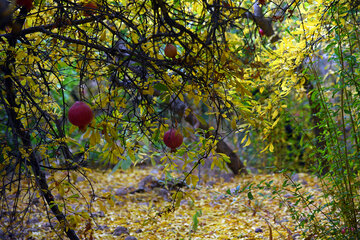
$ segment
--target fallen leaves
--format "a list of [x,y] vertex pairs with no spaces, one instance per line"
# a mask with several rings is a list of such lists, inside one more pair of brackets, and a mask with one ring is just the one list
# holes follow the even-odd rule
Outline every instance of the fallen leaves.
[[[183,188],[184,197],[179,202],[179,207],[174,211],[170,211],[160,217],[158,213],[172,207],[171,195],[177,191],[155,183],[164,177],[162,172],[153,168],[131,169],[125,172],[119,171],[114,173],[95,171],[88,174],[95,192],[95,199],[85,198],[92,203],[88,206],[84,198],[75,199],[64,196],[64,201],[75,210],[67,216],[91,209],[91,224],[86,217],[77,218],[77,226],[75,230],[81,235],[82,239],[180,239],[297,239],[301,239],[302,229],[299,229],[290,214],[290,205],[304,212],[304,207],[296,206],[290,202],[295,201],[293,192],[277,197],[272,194],[276,187],[282,186],[285,179],[283,175],[257,175],[233,178],[228,183],[221,178],[200,178],[201,183],[196,188],[190,187]],[[45,227],[48,223],[46,212],[41,212],[39,207],[31,214],[36,214],[37,222],[31,226],[38,230],[29,232],[28,236],[37,239],[52,239],[56,236],[50,227]],[[315,179],[306,175],[301,175],[300,180],[303,178],[302,191],[316,193],[316,184]],[[76,181],[76,187],[82,191],[90,193],[89,181]],[[269,187],[260,188],[254,187],[269,180],[274,180]],[[244,186],[251,186],[252,199],[250,199],[246,190],[242,191]],[[52,221],[56,226],[55,220],[50,216]],[[134,191],[140,188],[144,191]]]

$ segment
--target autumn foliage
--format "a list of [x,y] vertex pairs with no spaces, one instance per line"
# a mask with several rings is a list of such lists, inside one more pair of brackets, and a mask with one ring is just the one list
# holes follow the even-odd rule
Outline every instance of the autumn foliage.
[[[360,201],[355,203],[357,174],[359,167],[356,160],[360,150],[359,119],[359,49],[358,6],[350,1],[250,1],[179,1],[175,0],[99,1],[48,1],[16,0],[10,4],[4,0],[0,0],[0,120],[0,152],[0,177],[2,181],[0,192],[1,215],[8,220],[6,231],[13,232],[12,224],[27,217],[40,198],[55,232],[74,240],[78,240],[78,226],[86,222],[86,229],[81,234],[94,234],[92,210],[104,212],[114,204],[112,193],[101,194],[89,183],[88,188],[77,185],[78,177],[85,178],[91,168],[109,169],[113,173],[140,165],[150,165],[161,170],[162,180],[129,190],[136,198],[155,185],[169,191],[167,211],[158,210],[167,214],[184,205],[184,198],[193,203],[192,194],[185,186],[195,187],[201,180],[201,167],[206,166],[214,171],[247,175],[252,170],[258,173],[288,169],[295,171],[317,171],[318,175],[335,174],[333,179],[347,191],[330,191],[334,212],[345,214],[340,219],[332,222],[345,225],[346,229],[357,228],[357,215],[353,213]],[[241,189],[248,190],[247,199],[237,199],[232,190],[228,193],[237,201],[245,202],[248,209],[261,208],[261,203],[253,201],[250,179]],[[340,228],[316,226],[312,229],[340,235]],[[28,208],[18,211],[19,196],[27,196]],[[230,216],[237,211],[230,204],[219,217]],[[176,182],[176,187],[167,190],[162,184],[170,180]],[[77,210],[84,202],[89,203],[84,213]],[[200,211],[196,211],[194,219],[200,218]],[[154,209],[151,201],[146,209]],[[339,209],[336,203],[344,203]],[[273,190],[268,182],[266,188]],[[260,211],[252,211],[254,216]]]

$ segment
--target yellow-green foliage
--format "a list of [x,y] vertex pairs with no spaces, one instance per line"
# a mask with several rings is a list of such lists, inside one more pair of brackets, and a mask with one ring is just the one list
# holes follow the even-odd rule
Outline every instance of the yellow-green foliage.
[[[115,165],[119,159],[126,161],[128,156],[134,162],[144,159],[147,151],[166,152],[160,140],[164,132],[171,126],[178,126],[189,139],[194,138],[194,130],[171,114],[169,107],[176,97],[190,106],[185,112],[184,117],[191,113],[200,113],[199,121],[206,121],[215,127],[227,125],[234,133],[244,132],[240,143],[244,146],[251,145],[250,128],[259,130],[261,140],[267,142],[262,150],[275,151],[271,136],[287,107],[283,100],[293,92],[297,93],[299,98],[304,96],[303,85],[306,79],[299,66],[319,55],[319,50],[333,39],[334,22],[340,21],[345,31],[352,31],[352,27],[344,19],[347,11],[327,12],[331,1],[288,1],[291,5],[279,20],[272,23],[279,40],[273,43],[269,39],[258,36],[256,23],[245,15],[247,11],[252,12],[252,1],[211,1],[143,1],[97,1],[98,9],[92,11],[90,16],[84,14],[81,1],[61,3],[50,1],[35,2],[35,7],[28,13],[20,38],[14,49],[6,42],[0,46],[3,65],[7,60],[6,54],[15,54],[15,61],[12,65],[16,91],[17,115],[30,133],[43,158],[54,157],[48,150],[56,144],[69,144],[74,151],[86,151],[99,153],[98,157]],[[82,142],[76,129],[66,124],[65,136],[58,137],[59,129],[55,122],[66,118],[68,108],[74,100],[71,93],[88,102],[96,112],[96,118],[82,137]],[[188,140],[180,147],[179,152],[189,151],[188,156],[208,156],[211,152],[210,145],[201,140],[201,133],[197,133],[197,145]],[[178,57],[174,61],[165,57],[163,51],[168,42],[178,47]],[[265,17],[272,18],[278,9],[275,3],[269,3],[262,7]],[[253,98],[252,92],[255,88],[268,96],[259,99]],[[2,39],[11,36],[9,26],[1,32]],[[350,3],[343,1],[343,9],[347,8]],[[120,50],[115,47],[119,40],[122,46]],[[20,11],[14,8],[14,16]],[[282,7],[286,2],[279,1]],[[206,108],[206,112],[197,109]]]

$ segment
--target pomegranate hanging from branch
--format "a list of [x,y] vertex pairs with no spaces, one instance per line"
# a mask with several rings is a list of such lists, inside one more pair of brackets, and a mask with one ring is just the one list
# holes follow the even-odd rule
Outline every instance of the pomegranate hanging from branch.
[[179,130],[172,128],[171,127],[164,135],[163,140],[166,146],[170,148],[171,148],[171,152],[176,152],[176,148],[178,148],[183,142],[183,137]]
[[175,59],[175,58],[177,54],[177,48],[172,44],[167,44],[164,50],[165,56],[166,56],[170,58]]
[[84,132],[93,119],[94,115],[92,110],[89,105],[84,102],[80,101],[76,101],[71,107],[68,112],[68,118],[70,122],[71,123],[76,126],[78,126],[80,130]]

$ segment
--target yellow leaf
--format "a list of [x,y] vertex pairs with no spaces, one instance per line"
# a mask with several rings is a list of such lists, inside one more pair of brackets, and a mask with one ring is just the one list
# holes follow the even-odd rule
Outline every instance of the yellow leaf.
[[214,166],[218,165],[216,164],[217,158],[213,158],[213,160],[211,166],[211,170],[213,170]]
[[106,39],[106,31],[103,31],[102,35],[101,33],[100,39],[101,41],[105,41]]
[[249,136],[248,139],[245,145],[243,146],[245,147],[249,146],[251,144],[251,140]]
[[272,152],[274,151],[274,147],[272,143],[270,143],[269,147],[269,151]]
[[234,117],[231,122],[231,126],[233,130],[234,129],[235,130],[237,125],[236,124],[236,118]]
[[[206,120],[199,115],[195,114],[193,115],[195,115],[197,119],[202,125],[207,126],[207,124]],[[211,131],[211,129],[208,130]]]
[[91,130],[92,129],[88,128],[87,129],[83,136],[84,139],[88,138],[90,136]]
[[153,95],[154,91],[154,88],[150,86],[148,90],[143,90],[143,94]]
[[195,187],[197,184],[199,180],[199,178],[195,175],[191,175],[191,181],[193,186]]
[[241,141],[240,144],[243,144],[247,137],[247,135],[245,135]]
[[97,144],[98,142],[99,144],[100,139],[100,135],[98,131],[94,130],[90,137],[90,146],[93,146]]
[[20,80],[22,81],[20,82],[22,86],[25,86],[27,82],[26,79],[22,79],[24,80]]
[[176,201],[175,206],[177,209],[180,205],[180,203],[183,198],[183,193],[182,192],[178,192],[174,194],[175,196],[173,197],[176,197]]
[[114,199],[110,197],[108,198],[107,199],[107,203],[112,207],[114,207],[115,203],[113,200]]
[[219,240],[220,239],[224,239],[225,240],[232,239],[230,237],[224,234],[220,235],[218,235]]
[[100,210],[104,212],[105,213],[107,213],[107,209],[105,205],[104,205],[102,201],[98,201],[99,206]]
[[280,118],[276,118],[278,119],[273,123],[271,128],[274,128],[277,124],[279,122]]
[[262,153],[266,151],[269,147],[269,145],[268,145],[259,153]]
[[65,192],[62,184],[59,184],[57,187],[58,190],[60,195],[63,196],[65,195]]
[[69,133],[72,134],[78,127],[74,125],[71,125],[70,130],[69,128]]
[[71,172],[71,178],[73,181],[74,182],[78,181],[77,180],[77,174],[75,172]]
[[182,94],[180,92],[178,96],[181,101],[184,101],[184,98]]
[[261,87],[259,91],[261,94],[262,94],[265,88],[263,87]]
[[279,110],[275,110],[272,115],[272,119],[275,119],[277,117],[279,112],[277,111]]
[[137,161],[136,160],[136,158],[134,154],[133,150],[129,149],[127,153],[128,153],[128,155],[133,162]]

